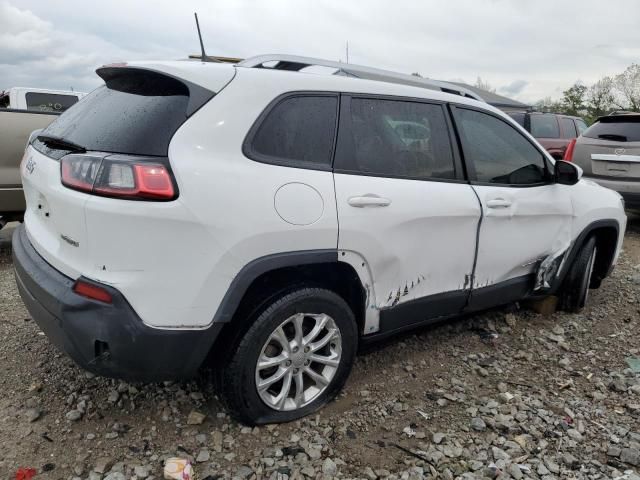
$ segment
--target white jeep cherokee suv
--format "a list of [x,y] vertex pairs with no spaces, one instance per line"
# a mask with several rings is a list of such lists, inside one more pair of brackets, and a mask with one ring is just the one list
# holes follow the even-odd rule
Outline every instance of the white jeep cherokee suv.
[[217,388],[235,416],[250,424],[293,420],[316,410],[339,393],[351,369],[359,343],[430,322],[534,296],[558,295],[563,308],[574,312],[584,306],[589,288],[596,288],[615,265],[627,221],[619,194],[582,179],[579,167],[553,160],[542,147],[509,117],[452,85],[337,63],[337,75],[299,72],[314,61],[306,59],[266,57],[234,65],[187,61],[116,64],[96,70],[105,83],[31,139],[21,166],[27,209],[24,225],[16,230],[13,240],[17,284],[28,310],[49,338],[83,367],[95,373],[132,380],[151,381],[191,377],[207,359],[215,367]]

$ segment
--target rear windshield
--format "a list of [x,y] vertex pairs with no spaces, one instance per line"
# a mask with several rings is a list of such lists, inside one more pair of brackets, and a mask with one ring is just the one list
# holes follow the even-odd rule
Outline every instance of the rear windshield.
[[525,114],[520,112],[510,112],[512,113],[508,113],[515,121],[523,127],[525,127]]
[[640,116],[635,116],[626,118],[619,116],[606,117],[596,122],[582,134],[585,137],[622,142],[636,142],[640,141]]
[[63,112],[78,102],[78,97],[74,95],[55,94],[39,92],[26,92],[25,97],[28,110],[32,110],[44,112]]
[[154,156],[167,156],[169,143],[174,133],[186,121],[189,101],[189,88],[179,80],[150,71],[131,69],[120,69],[121,73],[110,74],[105,80],[107,84],[96,89],[67,111],[42,132],[42,135],[55,136],[90,150],[107,152]]

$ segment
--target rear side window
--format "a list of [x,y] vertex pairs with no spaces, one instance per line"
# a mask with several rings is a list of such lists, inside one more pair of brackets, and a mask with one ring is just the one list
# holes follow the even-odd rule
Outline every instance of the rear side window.
[[315,167],[330,168],[336,127],[338,99],[334,95],[320,96],[311,95],[289,97],[276,104],[267,114],[258,127],[249,143],[249,148],[246,154],[252,159],[264,162],[313,168]]
[[514,119],[517,123],[523,127],[525,127],[525,113],[513,112],[512,113],[508,113],[510,117]]
[[531,128],[530,133],[536,138],[560,138],[560,133],[557,118],[553,115],[544,114],[540,115],[530,115]]
[[[172,77],[149,71],[136,69],[120,68],[104,73],[106,84],[97,88],[76,105],[63,114],[44,131],[43,135],[56,136],[90,150],[115,153],[154,156],[167,156],[170,141],[174,133],[187,120],[190,95],[189,87],[184,83]],[[214,94],[207,92],[211,95],[201,97],[207,100]]]
[[509,124],[491,115],[472,110],[455,108],[455,118],[460,134],[465,161],[470,168],[475,171],[476,182],[511,185],[527,185],[544,183],[546,179],[546,173],[544,157],[522,134]]
[[573,139],[577,136],[573,119],[567,118],[561,118],[560,121],[562,128],[563,138]]
[[78,102],[78,97],[74,95],[69,95],[55,94],[40,92],[26,92],[25,97],[28,110],[47,112],[64,112],[73,105]]
[[421,179],[456,179],[456,174],[452,149],[445,114],[441,105],[415,102],[377,99],[352,98],[349,117],[341,126],[334,170],[345,173],[357,173],[366,175]]
[[622,142],[636,142],[640,141],[640,116],[626,117],[621,115],[619,116],[606,117],[596,122],[582,134],[586,137],[607,140]]

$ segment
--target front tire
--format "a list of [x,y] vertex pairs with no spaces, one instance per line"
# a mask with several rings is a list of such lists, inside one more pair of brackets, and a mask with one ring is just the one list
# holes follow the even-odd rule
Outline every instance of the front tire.
[[589,288],[592,282],[592,277],[593,269],[597,252],[595,236],[590,236],[582,246],[571,266],[563,285],[563,290],[561,298],[562,309],[569,312],[576,313],[582,310],[586,304],[588,298]]
[[233,415],[246,424],[254,425],[292,421],[316,411],[336,396],[344,385],[352,367],[357,349],[358,333],[353,313],[345,301],[332,291],[318,288],[302,288],[277,298],[259,313],[246,333],[239,341],[222,373],[221,384],[223,399]]

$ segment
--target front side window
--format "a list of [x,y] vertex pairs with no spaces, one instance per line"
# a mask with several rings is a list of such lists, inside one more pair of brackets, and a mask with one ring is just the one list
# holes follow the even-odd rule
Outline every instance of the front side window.
[[451,144],[445,114],[441,105],[416,102],[380,99],[352,98],[345,129],[341,123],[339,139],[334,168],[339,172],[398,178],[427,179],[456,179],[456,174]]
[[557,119],[555,115],[549,114],[543,114],[537,115],[530,115],[531,128],[530,131],[535,138],[560,138],[560,133]]
[[491,115],[476,111],[462,108],[455,108],[455,117],[461,139],[465,161],[470,169],[475,171],[475,178],[477,182],[485,183],[511,185],[528,185],[546,182],[546,171],[544,157],[526,138],[511,125]]
[[78,102],[78,97],[74,95],[55,94],[40,92],[26,92],[25,97],[28,110],[30,110],[45,112],[57,112],[61,113],[65,111],[73,105]]
[[561,118],[560,120],[563,132],[563,138],[572,139],[577,137],[574,123],[572,119],[568,118]]
[[249,156],[257,160],[272,163],[298,163],[302,166],[312,167],[317,166],[330,168],[337,116],[337,96],[296,96],[287,98],[281,101],[272,108],[257,129],[250,144]]

